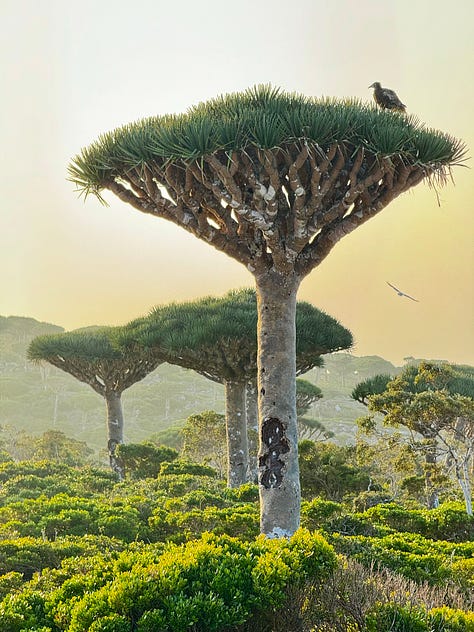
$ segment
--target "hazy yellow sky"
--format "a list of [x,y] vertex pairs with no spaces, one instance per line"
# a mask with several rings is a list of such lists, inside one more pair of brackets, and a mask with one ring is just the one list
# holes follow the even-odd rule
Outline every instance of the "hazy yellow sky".
[[[403,102],[429,126],[448,132],[474,147],[474,3],[470,0],[292,0],[241,0],[233,4],[219,0],[136,0],[132,3],[121,0],[0,0],[0,71],[1,185],[0,248],[2,278],[0,314],[28,316],[72,328],[93,324],[119,324],[146,312],[154,304],[185,300],[253,284],[252,278],[241,265],[165,221],[147,217],[109,195],[110,207],[104,208],[94,199],[80,200],[65,175],[69,160],[102,132],[145,116],[175,112],[222,93],[266,82],[308,95],[371,98],[370,84],[377,81],[396,90]],[[408,355],[474,364],[473,214],[474,208],[474,177],[472,169],[459,168],[454,171],[455,183],[439,191],[440,202],[427,184],[418,186],[342,241],[302,285],[299,296],[330,313],[353,331],[356,355],[378,354],[399,364]],[[399,297],[387,286],[387,280],[419,299],[419,304]]]

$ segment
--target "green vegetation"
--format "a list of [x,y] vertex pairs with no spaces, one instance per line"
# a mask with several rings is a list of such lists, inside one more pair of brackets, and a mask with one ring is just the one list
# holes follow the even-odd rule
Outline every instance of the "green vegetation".
[[[428,508],[437,507],[439,480],[453,472],[463,493],[467,512],[472,515],[472,492],[470,476],[474,456],[474,380],[471,367],[467,367],[423,361],[418,365],[409,365],[396,377],[376,376],[358,385],[352,394],[354,398],[366,404],[370,412],[384,414],[383,425],[397,428],[402,427],[409,431],[409,439],[401,438],[413,452],[424,456],[423,470]],[[378,426],[373,414],[359,420],[359,425],[368,434],[374,433]]]
[[[124,482],[118,482],[110,471],[84,466],[74,467],[48,461],[0,464],[0,632],[84,632],[88,631],[239,632],[262,630],[351,630],[390,630],[384,627],[389,617],[406,625],[402,630],[470,631],[474,569],[474,519],[466,514],[461,502],[444,503],[436,510],[406,508],[399,503],[380,504],[365,511],[353,512],[348,501],[338,502],[317,497],[302,502],[302,528],[289,540],[268,540],[259,535],[258,486],[249,484],[230,490],[212,468],[177,459],[161,463],[158,473],[147,476],[147,457],[166,454],[150,443],[131,448],[128,458],[139,465]],[[341,477],[339,496],[355,498],[353,478]],[[332,446],[322,445],[323,456]]]
[[[247,427],[252,424],[257,426],[256,397],[253,411],[246,400],[246,390],[256,389],[257,375],[257,302],[255,290],[250,289],[229,292],[221,298],[205,297],[197,300],[155,307],[147,316],[136,319],[124,327],[117,328],[112,335],[124,355],[147,354],[195,371],[214,381],[223,383],[225,391],[225,409],[227,455],[227,479],[230,486],[238,486],[246,482],[249,474],[249,448]],[[306,302],[298,302],[296,309],[296,370],[299,374],[323,363],[322,355],[352,346],[352,334],[333,318]],[[305,405],[307,410],[317,398],[306,399]],[[309,388],[316,389],[313,385],[307,383],[306,393]]]
[[105,400],[107,412],[107,449],[111,468],[119,478],[123,478],[123,469],[116,457],[116,447],[123,443],[124,424],[121,398],[123,391],[144,378],[165,360],[156,353],[152,354],[145,349],[137,348],[130,352],[124,349],[120,350],[113,345],[113,338],[116,328],[102,327],[52,335],[39,336],[30,343],[27,353],[28,359],[34,362],[45,361],[60,369],[69,373],[82,382],[86,383]]
[[293,93],[286,93],[271,86],[265,85],[252,88],[242,93],[224,95],[191,108],[184,114],[148,118],[101,135],[97,142],[85,149],[75,158],[70,167],[70,179],[86,194],[92,193],[98,195],[106,183],[130,169],[158,159],[192,161],[204,155],[219,151],[230,152],[254,146],[265,149],[283,145],[303,137],[321,146],[344,142],[385,156],[398,155],[408,162],[426,165],[457,164],[463,160],[465,148],[462,143],[446,134],[425,128],[415,117],[383,111],[354,100],[317,99]]
[[[140,211],[169,220],[245,265],[255,278],[256,294],[246,291],[230,296],[251,309],[250,352],[244,358],[242,338],[229,341],[228,326],[235,325],[238,306],[232,304],[222,324],[203,311],[203,322],[172,305],[119,329],[103,328],[41,336],[29,345],[30,360],[45,360],[85,382],[107,400],[108,452],[115,477],[87,464],[88,445],[57,430],[60,391],[54,386],[53,428],[34,438],[9,427],[0,447],[0,632],[220,632],[283,631],[454,632],[474,629],[472,609],[473,569],[472,464],[472,371],[426,363],[404,369],[398,377],[381,376],[363,384],[356,398],[396,430],[384,436],[390,456],[383,464],[376,446],[359,440],[355,447],[298,440],[297,412],[308,415],[322,397],[318,384],[302,381],[297,399],[296,375],[320,364],[320,353],[349,347],[352,336],[335,321],[315,328],[329,343],[321,345],[309,323],[299,327],[296,297],[302,279],[321,263],[338,241],[425,178],[443,184],[465,155],[464,143],[438,131],[427,129],[412,117],[368,107],[354,101],[317,100],[263,86],[194,106],[184,115],[151,118],[105,134],[72,161],[69,175],[81,193],[99,197],[106,188]],[[189,367],[226,384],[227,452],[241,468],[236,476],[228,458],[228,487],[223,483],[218,451],[223,446],[222,415],[212,410],[196,413],[196,398],[192,398],[192,415],[174,427],[183,440],[180,452],[150,440],[124,445],[121,392],[150,373],[161,362],[178,357]],[[259,395],[258,487],[245,481],[251,468],[248,462],[246,389]],[[221,332],[239,370],[219,367],[211,355]],[[318,419],[300,420],[305,436],[327,440],[335,433]],[[344,390],[358,372],[343,354],[334,359]],[[420,480],[424,477],[430,511],[419,507]],[[373,433],[380,418],[369,416],[360,425]],[[465,500],[465,511],[451,482],[458,481]],[[32,459],[48,457],[49,461],[17,461],[27,450]],[[316,349],[304,350],[305,335]],[[44,391],[48,389],[48,373],[42,373]],[[213,300],[204,298],[200,306],[208,308]]]
[[[94,451],[95,461],[104,446],[104,401],[87,386],[70,375],[48,364],[38,365],[26,361],[26,351],[32,339],[39,335],[60,333],[60,327],[21,317],[0,317],[0,447],[4,442],[15,459],[27,460],[35,456],[31,448],[33,437],[51,429],[64,432],[69,438],[87,443]],[[224,411],[224,395],[222,386],[194,372],[175,366],[164,364],[124,392],[122,398],[124,410],[127,421],[125,435],[127,442],[138,443],[156,435],[157,441],[176,448],[180,447],[180,439],[171,426],[181,427],[185,419],[198,411],[213,409],[220,413]],[[335,353],[324,357],[324,368],[315,368],[305,374],[305,379],[318,386],[323,392],[324,397],[312,406],[304,418],[315,419],[335,435],[333,441],[353,444],[356,432],[353,420],[364,412],[363,406],[347,397],[359,381],[381,372],[397,373],[398,369],[390,363],[377,356],[356,357],[348,353]]]

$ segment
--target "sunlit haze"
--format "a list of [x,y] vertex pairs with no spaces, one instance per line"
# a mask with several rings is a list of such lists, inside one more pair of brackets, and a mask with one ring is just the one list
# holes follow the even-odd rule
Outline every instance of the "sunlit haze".
[[[148,311],[154,305],[212,295],[254,284],[245,267],[166,221],[145,216],[106,192],[107,208],[91,197],[84,201],[66,179],[69,160],[104,131],[150,115],[182,112],[197,102],[263,82],[308,95],[373,99],[368,86],[376,80],[396,91],[409,110],[429,126],[454,135],[474,148],[474,3],[470,0],[400,0],[391,3],[378,0],[293,0],[241,0],[237,3],[148,0],[125,1],[1,0],[0,9],[2,97],[0,103],[2,201],[1,205],[0,250],[2,275],[0,314],[32,317],[71,329],[92,324],[121,324]],[[336,317],[354,333],[356,355],[379,355],[400,365],[406,355],[474,364],[473,213],[474,176],[471,168],[458,167],[453,170],[454,181],[437,192],[424,183],[398,198],[382,213],[339,242],[327,259],[304,280],[298,296]],[[400,297],[385,283],[389,281],[420,302]]]

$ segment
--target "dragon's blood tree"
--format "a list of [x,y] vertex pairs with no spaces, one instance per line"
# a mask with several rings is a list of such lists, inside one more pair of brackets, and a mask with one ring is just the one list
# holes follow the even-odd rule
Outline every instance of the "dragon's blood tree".
[[[159,357],[171,364],[194,370],[211,380],[223,384],[225,389],[227,452],[227,482],[230,487],[240,486],[249,479],[249,455],[247,431],[246,396],[247,384],[255,384],[257,373],[257,309],[255,292],[252,288],[229,292],[223,297],[205,297],[197,300],[155,307],[147,316],[135,320],[118,330],[120,334],[116,341],[125,352],[128,348],[143,348],[151,353],[155,349]],[[306,302],[298,301],[296,311],[296,374],[305,372],[322,363],[321,355],[348,348],[352,345],[352,335],[338,321]]]
[[28,349],[28,358],[35,362],[45,361],[70,374],[80,381],[86,383],[105,400],[107,413],[107,447],[111,470],[115,472],[120,480],[123,478],[123,469],[116,455],[116,447],[123,443],[124,420],[121,398],[123,391],[144,378],[164,361],[156,353],[152,354],[143,348],[119,350],[113,346],[113,338],[118,328],[101,327],[96,329],[88,329],[49,335],[39,336],[32,340]]
[[441,132],[429,130],[402,113],[380,111],[355,101],[318,100],[295,94],[287,94],[268,86],[259,86],[245,92],[223,96],[191,108],[186,114],[149,118],[105,134],[75,158],[70,167],[70,177],[85,194],[109,190],[136,209],[174,223],[245,265],[255,278],[258,309],[259,481],[261,505],[261,531],[271,537],[291,535],[299,525],[300,503],[295,396],[295,323],[296,295],[302,279],[321,263],[340,239],[376,215],[394,199],[426,178],[445,181],[451,167],[463,160],[464,144]]

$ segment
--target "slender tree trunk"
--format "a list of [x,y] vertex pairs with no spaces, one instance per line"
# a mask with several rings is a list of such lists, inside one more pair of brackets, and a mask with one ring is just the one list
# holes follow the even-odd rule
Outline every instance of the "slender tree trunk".
[[294,273],[282,275],[272,271],[256,277],[258,320],[258,384],[259,418],[259,452],[258,456],[260,503],[260,520],[261,532],[269,537],[290,537],[299,526],[301,499],[298,460],[298,440],[296,410],[296,296],[300,280]]
[[253,430],[258,431],[258,399],[257,386],[256,382],[252,381],[247,383],[246,388],[246,408],[247,424],[248,428]]
[[467,460],[463,465],[462,469],[462,473],[458,477],[458,481],[461,487],[465,501],[466,511],[469,516],[473,516],[472,494],[470,482],[468,469],[468,465]]
[[248,469],[248,446],[246,416],[246,387],[245,383],[229,381],[224,381],[226,406],[226,425],[227,447],[227,483],[230,488],[237,487],[243,484],[247,481]]
[[461,488],[464,498],[466,511],[469,516],[473,516],[472,493],[469,472],[470,450],[461,463],[460,464],[459,459],[455,458],[455,471],[457,480]]
[[108,450],[110,466],[113,472],[117,474],[119,480],[123,480],[124,476],[123,468],[116,457],[116,449],[118,445],[123,443],[123,413],[121,399],[121,393],[116,391],[107,391],[105,394],[107,412]]
[[257,451],[254,436],[258,436],[258,397],[256,381],[247,382],[246,395],[246,406],[247,428],[247,432],[249,447],[249,464],[248,481],[256,483],[258,480],[258,468],[256,454]]
[[432,443],[427,449],[425,456],[425,482],[427,501],[427,509],[436,509],[439,505],[439,499],[438,490],[433,483],[433,471],[436,465],[437,460],[436,449],[436,443],[433,438]]

